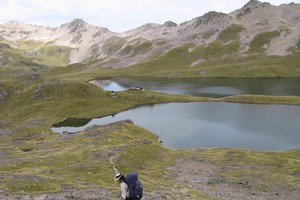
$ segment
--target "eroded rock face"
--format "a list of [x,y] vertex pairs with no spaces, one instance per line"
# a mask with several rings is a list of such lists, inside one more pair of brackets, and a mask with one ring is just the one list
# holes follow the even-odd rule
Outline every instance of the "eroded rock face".
[[227,18],[229,16],[223,13],[212,11],[210,12],[209,12],[200,17],[197,18],[195,22],[195,26],[194,27],[196,28],[201,25],[206,25],[206,26],[215,21],[219,20],[223,20]]
[[176,23],[171,21],[166,21],[168,22],[165,22],[163,26],[168,27],[175,27],[178,25]]
[[68,26],[69,30],[69,33],[73,33],[81,31],[83,32],[88,31],[85,28],[85,26],[87,23],[81,19],[76,19],[72,21],[71,21]]

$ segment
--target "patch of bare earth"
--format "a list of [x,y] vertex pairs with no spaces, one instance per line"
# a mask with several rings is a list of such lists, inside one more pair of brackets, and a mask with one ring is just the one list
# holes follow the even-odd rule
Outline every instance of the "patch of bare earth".
[[283,200],[281,199],[290,200],[295,200],[300,199],[300,191],[283,191],[283,190],[275,192],[273,191],[267,192],[259,191],[249,185],[247,181],[242,180],[235,183],[231,183],[225,180],[220,174],[224,168],[204,161],[198,158],[194,159],[180,159],[176,161],[176,165],[174,167],[170,167],[169,170],[173,171],[178,176],[174,181],[181,183],[185,183],[187,187],[195,189],[203,193],[217,198],[223,200]]

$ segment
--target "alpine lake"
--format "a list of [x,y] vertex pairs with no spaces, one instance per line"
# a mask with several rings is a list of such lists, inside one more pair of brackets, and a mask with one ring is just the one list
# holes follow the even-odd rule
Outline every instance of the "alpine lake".
[[[139,107],[119,113],[115,115],[101,118],[87,119],[69,119],[52,127],[52,131],[60,133],[75,133],[93,125],[102,125],[113,122],[128,119],[132,120],[136,124],[149,130],[156,134],[165,146],[176,148],[238,148],[262,151],[285,151],[298,148],[300,147],[300,106],[282,105],[260,104],[225,103],[215,102],[195,102],[193,103],[176,103],[158,104]],[[114,78],[105,80],[93,80],[92,83],[106,90],[114,92],[126,90],[131,87],[135,87],[172,94],[187,94],[196,96],[211,97],[223,97],[232,95],[247,94],[287,96],[300,96],[300,78],[260,79],[163,79],[165,78],[137,79]]]

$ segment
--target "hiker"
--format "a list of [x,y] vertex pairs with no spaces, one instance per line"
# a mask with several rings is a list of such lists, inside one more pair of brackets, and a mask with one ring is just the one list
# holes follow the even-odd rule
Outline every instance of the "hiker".
[[126,200],[129,195],[128,185],[125,182],[125,178],[123,174],[119,173],[115,175],[115,180],[119,182],[120,183],[121,193],[120,200]]
[[138,179],[138,177],[137,173],[132,173],[128,174],[126,178],[125,177],[122,173],[119,173],[115,175],[115,181],[116,181],[121,184],[120,185],[121,193],[120,200],[139,200],[142,198],[143,192],[143,187],[141,183]]

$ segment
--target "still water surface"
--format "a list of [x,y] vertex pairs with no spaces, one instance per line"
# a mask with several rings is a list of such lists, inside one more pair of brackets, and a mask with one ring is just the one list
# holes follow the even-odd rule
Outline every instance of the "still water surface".
[[296,148],[300,148],[300,123],[298,122],[300,118],[300,106],[272,105],[264,105],[229,103],[206,103],[199,102],[195,103],[179,103],[159,104],[152,106],[144,106],[122,112],[117,115],[93,119],[83,126],[77,127],[64,127],[52,128],[53,131],[62,133],[63,131],[74,132],[80,131],[93,125],[101,125],[125,119],[131,119],[134,123],[147,129],[158,135],[162,141],[166,146],[178,148],[190,148],[219,147],[240,148],[264,151],[282,151]]
[[289,78],[267,79],[169,79],[163,78],[139,79],[135,79],[113,78],[114,79],[102,80],[94,80],[94,83],[106,90],[113,91],[120,91],[125,90],[131,87],[141,87],[147,90],[159,91],[172,94],[187,94],[196,96],[215,97],[222,97],[232,95],[247,94],[270,95],[279,95],[277,96],[287,95],[300,96],[300,78]]

